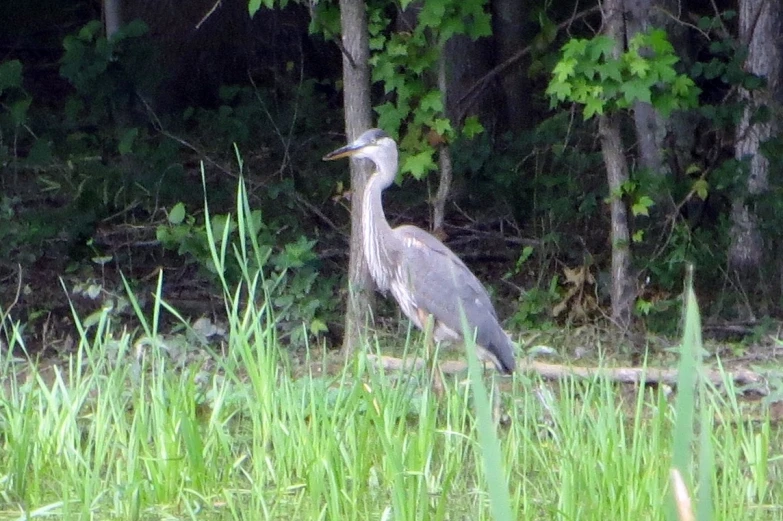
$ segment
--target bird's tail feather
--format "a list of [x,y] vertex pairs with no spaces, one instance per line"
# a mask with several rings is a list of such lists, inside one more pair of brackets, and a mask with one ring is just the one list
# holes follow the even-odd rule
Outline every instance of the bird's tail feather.
[[513,343],[507,334],[498,326],[496,332],[486,344],[486,349],[492,356],[492,360],[498,370],[505,374],[509,374],[513,373],[516,367],[515,350]]

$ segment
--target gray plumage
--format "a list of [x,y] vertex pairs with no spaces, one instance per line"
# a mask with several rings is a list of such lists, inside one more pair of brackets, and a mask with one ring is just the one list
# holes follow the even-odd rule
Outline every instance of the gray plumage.
[[396,143],[382,130],[370,129],[352,143],[324,156],[325,161],[350,156],[370,159],[375,165],[375,172],[368,181],[363,195],[362,234],[365,257],[374,280],[381,291],[391,292],[406,316],[420,329],[424,329],[426,317],[430,315],[434,318],[433,336],[436,341],[460,341],[463,337],[462,315],[463,311],[469,330],[475,331],[477,348],[481,357],[491,360],[500,372],[510,374],[515,368],[514,348],[510,339],[500,326],[497,315],[485,288],[461,260],[447,247],[431,234],[415,226],[405,225],[392,229],[384,216],[381,193],[394,182],[398,165],[398,152]]

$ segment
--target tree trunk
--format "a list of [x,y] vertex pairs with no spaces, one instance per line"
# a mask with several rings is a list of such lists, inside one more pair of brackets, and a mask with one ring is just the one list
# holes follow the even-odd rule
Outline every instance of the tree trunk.
[[[630,329],[635,295],[635,286],[631,273],[631,259],[628,211],[621,193],[622,187],[629,179],[628,165],[622,144],[619,115],[606,114],[599,117],[599,136],[606,169],[610,196],[611,220],[611,245],[612,251],[611,272],[611,294],[612,318],[615,324],[621,331],[626,332]],[[604,21],[604,32],[616,41],[614,53],[616,57],[620,56],[625,38],[625,28],[623,22],[623,0],[606,0],[603,5]]]
[[[453,173],[450,151],[450,147],[448,143],[440,143],[438,146],[440,179],[438,189],[435,198],[432,203],[433,209],[433,219],[432,228],[435,235],[442,239],[445,239],[444,225],[445,219],[445,209],[451,187]],[[444,106],[445,106],[448,90],[446,57],[443,49],[439,60],[438,79],[438,87],[444,99]]]
[[[696,125],[698,121],[689,111],[676,111],[666,120],[648,103],[636,102],[633,109],[634,120],[637,142],[638,164],[653,175],[662,178],[684,178],[688,167],[694,164],[693,151],[696,147]],[[625,0],[626,8],[626,29],[629,39],[641,32],[645,32],[655,27],[665,29],[670,41],[687,68],[693,61],[693,52],[689,44],[691,40],[686,24],[672,15],[682,12],[677,0]],[[652,209],[651,220],[653,225],[665,223],[676,207],[669,190],[658,190],[653,195],[657,206]],[[702,200],[686,202],[688,206],[704,204]],[[661,183],[660,188],[667,187]]]
[[[367,17],[363,0],[340,0],[342,41],[343,45],[343,73],[345,124],[348,142],[352,141],[372,126],[370,95],[370,79]],[[370,174],[370,163],[365,160],[350,160],[352,199],[351,197],[351,234],[349,264],[349,287],[345,323],[345,332],[342,349],[343,355],[350,356],[362,339],[362,333],[369,323],[374,299],[374,286],[364,258],[362,242],[361,211],[365,185]]]
[[630,329],[635,295],[633,279],[631,273],[630,237],[627,206],[621,194],[622,186],[629,178],[627,161],[622,147],[619,117],[615,115],[604,115],[599,117],[599,134],[603,156],[607,171],[607,176],[610,195],[611,221],[611,294],[612,318],[616,326],[622,331]]
[[107,39],[111,39],[113,35],[117,32],[120,27],[122,22],[121,17],[121,0],[103,0],[103,15],[105,31]]
[[[633,109],[634,121],[637,136],[639,163],[641,167],[647,169],[654,175],[665,176],[663,156],[663,144],[666,133],[665,122],[651,104],[644,102],[636,102]],[[629,40],[637,34],[647,32],[653,24],[652,16],[653,0],[626,0],[627,11],[626,20],[627,39]]]
[[495,125],[497,108],[499,104],[495,84],[491,84],[476,94],[478,101],[471,104],[468,110],[462,112],[459,102],[476,82],[490,71],[492,60],[492,55],[489,38],[480,38],[474,41],[466,35],[458,34],[452,36],[444,45],[448,90],[446,98],[446,114],[451,120],[454,125],[461,125],[465,116],[478,116],[485,128],[492,129]]
[[[526,26],[531,3],[518,0],[491,0],[493,36],[495,46],[495,65],[506,61],[522,49],[532,36]],[[534,90],[524,68],[529,60],[519,60],[502,75],[500,82],[500,91],[497,96],[503,99],[497,106],[501,120],[499,126],[503,129],[518,132],[531,127],[532,121],[529,115]]]
[[[775,94],[781,87],[781,53],[777,41],[780,35],[781,15],[780,1],[758,0],[739,0],[739,23],[740,41],[748,47],[748,54],[745,65],[745,71],[767,78],[767,88],[754,91],[739,90],[746,103],[743,115],[738,125],[735,146],[735,157],[739,160],[749,160],[747,174],[747,192],[752,195],[760,194],[768,189],[769,160],[759,152],[759,144],[771,136],[775,130],[774,120],[761,123],[751,121],[757,109],[762,105],[773,102]],[[755,210],[747,205],[743,197],[739,197],[733,202],[731,240],[729,258],[733,267],[747,274],[758,271],[762,256],[762,240]]]

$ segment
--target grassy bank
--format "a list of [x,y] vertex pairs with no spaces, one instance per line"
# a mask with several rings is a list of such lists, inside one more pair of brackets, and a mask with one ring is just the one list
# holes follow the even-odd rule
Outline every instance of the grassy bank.
[[[172,359],[164,341],[137,341],[113,328],[108,317],[83,335],[68,364],[38,371],[7,356],[2,365],[5,389],[0,406],[0,518],[44,517],[94,519],[490,519],[490,493],[501,481],[486,472],[470,384],[455,385],[439,404],[411,375],[386,376],[366,367],[361,354],[338,375],[292,379],[288,361],[274,341],[273,328],[263,320],[263,310],[243,310],[234,317],[226,349],[183,364]],[[510,504],[516,519],[664,519],[675,435],[674,407],[661,390],[621,394],[612,384],[601,380],[548,383],[517,376],[512,391],[503,398],[509,421],[499,429],[501,466],[490,471],[507,479]],[[701,399],[703,417],[713,419],[708,428],[713,457],[714,519],[782,519],[778,428],[767,421],[743,420],[736,405],[711,392]]]

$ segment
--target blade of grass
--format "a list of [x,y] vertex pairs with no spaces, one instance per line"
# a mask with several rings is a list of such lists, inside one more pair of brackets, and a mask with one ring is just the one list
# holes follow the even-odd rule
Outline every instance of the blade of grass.
[[492,516],[495,521],[509,521],[513,520],[508,484],[501,454],[501,447],[492,416],[492,405],[486,388],[482,379],[482,370],[479,366],[474,337],[475,333],[468,327],[464,311],[461,307],[461,312],[470,379],[474,397],[474,403],[481,456],[487,481],[487,491],[490,501]]
[[[680,349],[680,361],[678,369],[677,395],[675,407],[676,417],[674,431],[672,464],[680,477],[687,494],[690,471],[694,463],[692,455],[692,445],[695,438],[696,412],[699,407],[699,421],[700,425],[698,465],[699,489],[697,511],[699,521],[709,521],[713,519],[712,485],[714,468],[711,431],[713,409],[708,404],[707,388],[703,379],[698,376],[703,373],[702,362],[703,347],[701,333],[701,323],[698,304],[693,288],[693,265],[687,265],[684,289],[684,331]],[[682,491],[674,491],[680,499],[674,502],[675,508],[669,509],[669,518],[673,520],[689,515],[682,503]]]

